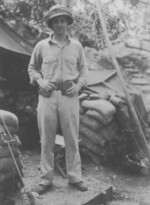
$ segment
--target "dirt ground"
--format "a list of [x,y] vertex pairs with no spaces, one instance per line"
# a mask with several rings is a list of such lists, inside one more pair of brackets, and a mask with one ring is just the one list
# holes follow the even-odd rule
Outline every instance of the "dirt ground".
[[[66,179],[63,178],[57,170],[55,171],[54,184],[53,188],[45,194],[41,196],[35,196],[39,201],[43,205],[80,205],[86,202],[92,198],[99,194],[100,186],[101,182],[107,183],[113,187],[113,196],[112,200],[107,204],[112,205],[150,205],[150,176],[147,174],[141,174],[135,175],[127,173],[118,167],[114,169],[109,167],[99,166],[94,165],[89,159],[82,157],[83,173],[83,177],[85,181],[89,188],[88,192],[80,192],[69,187]],[[40,174],[39,168],[40,158],[40,152],[32,152],[26,151],[22,153],[22,159],[24,166],[23,173],[24,171],[24,179],[26,186],[29,190],[37,184],[39,180]]]

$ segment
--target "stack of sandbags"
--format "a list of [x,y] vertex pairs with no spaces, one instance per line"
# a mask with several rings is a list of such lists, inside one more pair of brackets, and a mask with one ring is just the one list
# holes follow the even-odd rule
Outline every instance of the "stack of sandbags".
[[80,98],[80,126],[79,130],[80,144],[80,149],[87,155],[92,158],[93,161],[99,160],[102,161],[106,161],[108,158],[108,156],[113,155],[114,149],[113,151],[112,146],[114,147],[120,139],[121,138],[119,133],[120,133],[119,129],[120,129],[115,117],[116,112],[116,108],[107,98],[103,99],[97,96],[97,99],[96,96],[98,94],[95,94],[95,97],[90,98],[85,96]]
[[[10,192],[16,191],[16,188],[20,181],[19,175],[17,171],[15,163],[13,159],[12,155],[14,156],[21,173],[22,173],[22,164],[20,158],[20,153],[18,149],[19,145],[20,147],[20,142],[18,137],[16,133],[17,133],[19,127],[18,126],[18,119],[15,114],[12,113],[7,111],[1,110],[0,111],[0,193]],[[9,144],[11,146],[8,146],[8,142]],[[11,153],[12,150],[12,154]]]

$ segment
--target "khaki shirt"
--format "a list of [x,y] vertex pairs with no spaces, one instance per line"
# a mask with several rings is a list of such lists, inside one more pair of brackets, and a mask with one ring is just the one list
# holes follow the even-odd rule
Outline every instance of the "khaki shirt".
[[77,41],[71,38],[67,35],[67,41],[63,46],[59,46],[53,39],[53,34],[51,34],[49,38],[43,40],[38,43],[33,51],[30,61],[28,69],[29,74],[30,78],[30,82],[33,84],[40,78],[48,79],[52,82],[54,82],[58,83],[64,81],[77,79],[77,84],[78,84],[80,88],[87,85],[87,75],[88,71],[84,52],[82,45]]

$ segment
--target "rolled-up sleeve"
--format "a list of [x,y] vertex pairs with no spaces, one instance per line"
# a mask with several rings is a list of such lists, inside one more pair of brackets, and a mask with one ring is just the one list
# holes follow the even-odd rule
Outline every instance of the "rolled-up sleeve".
[[28,68],[29,78],[30,76],[30,82],[31,84],[35,84],[35,83],[38,79],[42,77],[42,75],[40,71],[41,69],[41,58],[39,45],[37,44],[34,49],[32,54],[31,57]]
[[87,65],[85,54],[83,49],[82,45],[80,45],[79,56],[78,65],[79,73],[77,85],[80,87],[78,88],[82,88],[82,87],[87,85],[88,70]]

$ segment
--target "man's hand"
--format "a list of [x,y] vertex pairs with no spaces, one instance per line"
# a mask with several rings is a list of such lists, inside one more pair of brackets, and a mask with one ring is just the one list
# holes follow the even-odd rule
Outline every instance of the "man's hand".
[[50,91],[54,89],[55,89],[55,85],[48,80],[49,79],[43,79],[41,78],[37,80],[37,82],[40,88],[44,90],[45,91]]
[[73,85],[65,91],[66,95],[71,96],[72,96],[78,93],[79,92],[79,88],[77,84],[73,83]]

